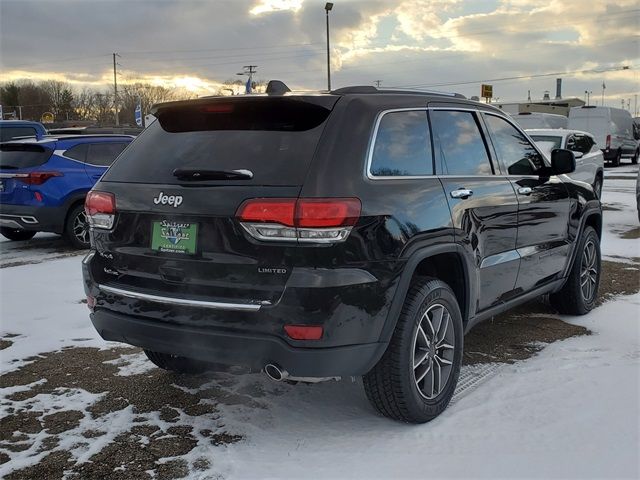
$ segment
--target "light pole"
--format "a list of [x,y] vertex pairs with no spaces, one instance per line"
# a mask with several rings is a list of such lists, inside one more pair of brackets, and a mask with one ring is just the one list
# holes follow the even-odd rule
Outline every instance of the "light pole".
[[329,13],[333,7],[333,3],[329,2],[325,3],[326,21],[326,38],[327,60],[327,79],[328,91],[331,91],[331,84],[330,61],[330,46],[329,23]]

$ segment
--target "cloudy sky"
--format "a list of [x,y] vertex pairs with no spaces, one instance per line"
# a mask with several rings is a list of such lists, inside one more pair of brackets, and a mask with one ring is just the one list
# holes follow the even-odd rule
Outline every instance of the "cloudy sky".
[[[619,106],[621,99],[630,99],[633,111],[635,95],[640,94],[640,7],[637,0],[385,0],[335,0],[331,20],[333,87],[381,81],[383,86],[429,88],[478,95],[482,81],[494,85],[494,95],[502,101],[525,99],[530,89],[532,98],[541,98],[546,89],[554,96],[556,75],[564,78],[563,95],[583,97],[585,90],[593,92],[591,99],[600,102],[604,81],[606,105]],[[105,88],[112,82],[111,52],[119,52],[119,82],[142,80],[189,88],[200,94],[212,92],[222,81],[235,78],[244,65],[258,65],[257,79],[281,79],[294,88],[307,89],[326,88],[325,17],[324,2],[312,0],[126,0],[0,0],[0,82],[17,78],[48,79],[52,78]]]

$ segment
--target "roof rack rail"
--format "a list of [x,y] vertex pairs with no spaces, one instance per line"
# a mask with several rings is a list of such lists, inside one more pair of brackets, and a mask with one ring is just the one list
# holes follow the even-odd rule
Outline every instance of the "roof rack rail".
[[340,95],[343,94],[373,94],[377,93],[384,94],[407,94],[430,95],[436,95],[443,96],[466,99],[464,95],[456,93],[426,90],[402,89],[380,89],[373,86],[365,85],[361,86],[350,86],[331,91],[331,93]]

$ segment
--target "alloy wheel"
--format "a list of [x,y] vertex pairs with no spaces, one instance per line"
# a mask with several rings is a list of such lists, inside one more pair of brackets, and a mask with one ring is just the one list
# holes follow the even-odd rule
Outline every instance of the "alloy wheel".
[[419,321],[413,341],[413,378],[419,393],[427,399],[434,399],[444,390],[453,369],[453,365],[455,346],[455,336],[453,324],[450,314],[446,307],[440,304],[434,304],[426,310]]
[[587,302],[591,302],[595,295],[597,283],[598,270],[597,261],[597,250],[594,241],[590,239],[586,243],[582,254],[580,280],[581,288],[583,299]]
[[87,217],[85,212],[81,211],[75,218],[73,224],[73,233],[77,240],[84,244],[89,244],[90,241],[89,236],[89,226]]

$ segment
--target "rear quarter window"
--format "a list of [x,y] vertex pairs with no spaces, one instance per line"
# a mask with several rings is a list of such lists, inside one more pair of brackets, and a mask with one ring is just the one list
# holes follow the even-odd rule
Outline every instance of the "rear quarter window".
[[399,111],[386,113],[380,118],[371,155],[370,174],[374,176],[420,176],[433,174],[432,151],[427,113],[425,110],[417,111]]

